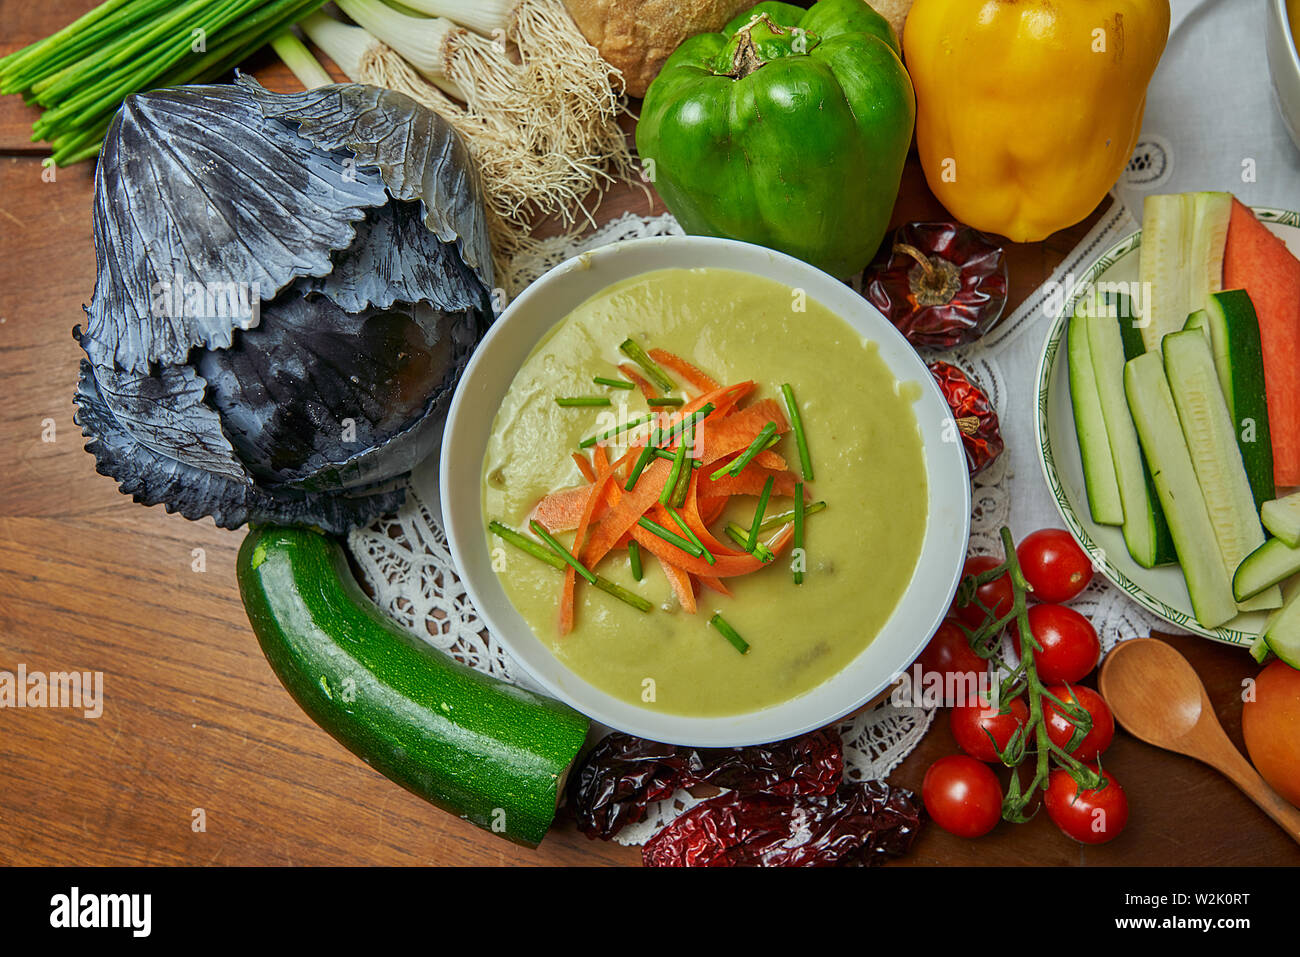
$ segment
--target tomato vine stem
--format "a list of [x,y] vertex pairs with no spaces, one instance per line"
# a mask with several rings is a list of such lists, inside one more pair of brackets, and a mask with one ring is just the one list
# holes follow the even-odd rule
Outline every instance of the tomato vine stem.
[[[1013,771],[1001,809],[1004,821],[1024,824],[1037,812],[1026,812],[1038,791],[1046,791],[1053,765],[1067,770],[1079,791],[1105,788],[1105,776],[1070,754],[1091,730],[1091,715],[1075,702],[1066,702],[1049,691],[1039,676],[1034,655],[1042,650],[1028,623],[1028,597],[1033,591],[1019,564],[1011,531],[1005,526],[999,530],[1005,558],[995,567],[963,579],[957,591],[957,607],[973,606],[985,614],[985,621],[975,630],[959,624],[975,654],[994,665],[999,676],[999,713],[1008,714],[1011,700],[1023,693],[1027,703],[1028,720],[1014,732],[1004,748],[997,748],[999,760]],[[1000,616],[978,598],[978,589],[1006,575],[1014,596],[1011,610]],[[1054,742],[1049,735],[1045,699],[1075,727],[1064,747]],[[1002,635],[1013,622],[1019,637],[1019,659],[1012,665],[1002,654]],[[1032,752],[1034,759],[1033,774],[1027,787],[1022,785],[1019,769]]]

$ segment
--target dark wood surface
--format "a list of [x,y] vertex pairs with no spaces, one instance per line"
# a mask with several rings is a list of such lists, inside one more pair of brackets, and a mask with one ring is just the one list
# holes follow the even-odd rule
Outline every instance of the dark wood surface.
[[[67,710],[0,710],[0,864],[636,864],[639,851],[589,840],[561,824],[536,852],[517,848],[429,806],[369,769],[310,722],[278,685],[247,626],[234,584],[233,561],[242,535],[135,505],[97,473],[71,417],[79,351],[70,335],[95,280],[89,217],[93,166],[59,170],[53,183],[42,178],[41,147],[28,141],[34,112],[13,96],[0,99],[0,669],[103,671],[106,703],[97,721]],[[928,826],[905,864],[1298,864],[1300,850],[1224,778],[1188,759],[1161,752],[1121,734],[1105,759],[1128,792],[1133,813],[1127,831],[1111,845],[1085,849],[1064,837],[1044,818],[1020,827],[1002,824],[987,838],[967,842]],[[1174,638],[1201,674],[1230,735],[1240,747],[1240,682],[1257,670],[1244,652],[1198,639]],[[29,3],[0,0],[0,55],[50,33],[90,6],[88,2]],[[1091,220],[1038,244],[1010,249],[1013,304],[1030,292],[1085,232]],[[894,782],[918,789],[927,764],[955,747],[942,713],[921,746],[891,777]],[[898,221],[944,216],[912,163],[894,216]],[[620,188],[600,208],[600,219],[647,207],[640,192]],[[254,70],[271,89],[297,89],[294,78],[266,60]],[[195,831],[196,809],[202,809],[207,829]]]

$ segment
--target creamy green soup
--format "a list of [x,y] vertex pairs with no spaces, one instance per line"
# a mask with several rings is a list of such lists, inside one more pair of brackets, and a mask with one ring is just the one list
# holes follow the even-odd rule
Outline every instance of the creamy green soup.
[[[913,407],[920,385],[897,382],[871,341],[864,341],[847,322],[796,290],[750,274],[714,269],[649,272],[608,288],[561,319],[518,371],[495,421],[483,467],[483,516],[527,532],[529,514],[541,498],[555,490],[585,483],[571,456],[583,438],[649,412],[639,392],[610,390],[593,383],[593,376],[619,377],[619,344],[628,338],[678,354],[724,385],[754,379],[760,388],[740,405],[780,396],[780,384],[790,382],[799,405],[815,470],[808,493],[829,506],[805,521],[806,572],[801,585],[794,585],[788,549],[766,569],[726,580],[732,597],[701,588],[695,615],[682,609],[655,557],[643,548],[644,578],[635,582],[626,550],[614,550],[594,570],[655,603],[645,614],[578,580],[574,629],[562,637],[557,623],[562,573],[490,535],[488,544],[507,595],[537,635],[569,669],[617,698],[666,712],[691,716],[720,716],[759,710],[803,694],[839,672],[873,640],[906,589],[919,554],[927,519],[927,481],[922,444]],[[737,496],[711,529],[721,541],[727,519],[748,527],[758,498]],[[554,398],[605,394],[613,398],[613,409],[561,408]],[[708,621],[718,611],[750,645],[742,656]],[[798,473],[798,455],[793,435],[787,433],[775,448]],[[773,497],[767,515],[791,509],[793,500]],[[627,449],[614,444],[611,461]],[[571,547],[573,534],[558,537]]]

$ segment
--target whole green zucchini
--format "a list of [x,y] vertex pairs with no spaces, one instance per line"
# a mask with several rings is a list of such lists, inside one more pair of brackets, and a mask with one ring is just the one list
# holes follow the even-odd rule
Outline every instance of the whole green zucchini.
[[377,771],[435,805],[520,844],[535,848],[550,827],[567,772],[584,742],[589,720],[561,703],[499,681],[459,663],[403,630],[365,596],[352,574],[341,546],[331,538],[306,528],[266,526],[249,530],[237,558],[237,577],[245,610],[271,667],[295,700],[316,723]]

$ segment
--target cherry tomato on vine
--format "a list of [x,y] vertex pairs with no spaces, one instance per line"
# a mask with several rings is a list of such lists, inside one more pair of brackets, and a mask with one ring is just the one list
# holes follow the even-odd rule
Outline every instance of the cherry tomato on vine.
[[988,671],[988,664],[973,651],[966,636],[958,626],[950,620],[944,620],[918,659],[923,674],[932,672],[963,677],[972,673],[979,675]]
[[[1034,660],[1040,680],[1048,684],[1077,682],[1094,669],[1099,661],[1101,649],[1096,631],[1085,617],[1068,607],[1052,604],[1037,604],[1028,609],[1027,616],[1030,630],[1042,650],[1034,652]],[[1013,621],[1012,634],[1018,653],[1022,653],[1018,629]]]
[[922,798],[929,815],[938,826],[958,836],[972,838],[981,836],[992,830],[1001,817],[1002,791],[996,776],[988,766],[966,755],[951,755],[938,759],[928,770],[922,783]]
[[1075,598],[1087,587],[1093,576],[1093,562],[1065,529],[1050,528],[1036,531],[1025,537],[1016,549],[1018,562],[1025,578],[1033,588],[1032,597],[1043,602],[1061,603]]
[[989,763],[999,762],[998,750],[1004,750],[1018,727],[1022,726],[1028,722],[1028,707],[1019,696],[1008,702],[1008,713],[1000,714],[998,706],[990,706],[986,698],[981,697],[978,703],[957,705],[952,708],[950,719],[952,733],[959,747],[969,755],[979,761]]
[[[1091,715],[1092,726],[1081,742],[1070,752],[1075,758],[1087,762],[1092,762],[1109,747],[1113,739],[1115,727],[1111,711],[1101,695],[1088,687],[1056,685],[1048,687],[1047,691],[1067,704],[1076,703]],[[1048,735],[1051,742],[1065,749],[1076,728],[1066,715],[1050,699],[1044,699],[1043,703]]]
[[[970,604],[958,608],[955,601],[950,613],[969,629],[977,629],[984,624],[988,613],[986,609],[992,609],[999,619],[1011,612],[1014,606],[1014,591],[1009,575],[1005,574],[978,588]],[[965,561],[962,579],[994,569],[1003,562],[992,556],[972,556]]]
[[1127,798],[1122,788],[1108,771],[1101,770],[1108,786],[1100,789],[1086,790],[1076,796],[1077,785],[1066,770],[1058,768],[1051,771],[1043,801],[1049,817],[1066,835],[1082,843],[1099,844],[1107,842],[1118,836],[1126,825],[1129,812]]

